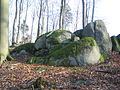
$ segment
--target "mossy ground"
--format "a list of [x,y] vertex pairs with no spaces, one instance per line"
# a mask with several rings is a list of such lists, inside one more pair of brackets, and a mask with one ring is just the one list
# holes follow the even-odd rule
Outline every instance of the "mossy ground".
[[107,61],[108,55],[104,53],[102,53],[100,59],[99,58],[99,63],[102,63]]
[[44,64],[45,65],[48,60],[48,58],[35,57],[30,57],[32,58],[29,58],[25,61],[31,64],[35,64],[33,63],[40,64]]
[[25,43],[27,44],[23,44],[15,48],[11,53],[15,53],[14,52],[18,53],[22,50],[24,50],[30,53],[32,53],[34,49],[34,43]]

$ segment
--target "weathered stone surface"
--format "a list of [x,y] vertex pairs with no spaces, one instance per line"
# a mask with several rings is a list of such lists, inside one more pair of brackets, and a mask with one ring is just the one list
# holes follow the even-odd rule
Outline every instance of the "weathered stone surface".
[[50,33],[47,33],[42,35],[38,38],[37,39],[35,42],[35,45],[34,46],[36,50],[37,50],[41,49],[46,48],[46,43],[47,35]]
[[82,35],[83,29],[79,30],[78,30],[73,33],[73,35],[74,33],[77,37],[82,38]]
[[96,41],[100,49],[100,52],[103,53],[107,53],[112,50],[112,44],[111,39],[108,33],[105,25],[103,21],[102,20],[99,20],[95,21],[93,24],[93,22],[88,24],[84,29],[82,33],[82,38],[87,37],[93,37]]
[[117,36],[118,41],[120,44],[120,34],[118,35]]
[[57,47],[56,51],[54,48],[54,51],[50,53],[50,59],[48,63],[48,65],[64,66],[79,66],[83,65],[92,64],[98,63],[99,60],[101,55],[99,49],[99,48],[96,43],[94,39],[91,37],[87,37],[85,38],[80,40],[78,44],[78,42],[70,43],[64,46],[65,47],[61,46],[62,47],[61,49],[59,45],[59,50]]
[[75,35],[68,31],[64,30],[57,30],[51,33],[47,33],[41,36],[37,39],[35,43],[35,47],[37,50],[45,48],[50,48],[57,44],[62,43],[67,43],[73,40],[74,41],[75,39],[75,41],[79,39],[75,36]]
[[120,51],[120,46],[119,35],[117,36],[113,36],[111,37],[112,43],[112,50],[115,51]]

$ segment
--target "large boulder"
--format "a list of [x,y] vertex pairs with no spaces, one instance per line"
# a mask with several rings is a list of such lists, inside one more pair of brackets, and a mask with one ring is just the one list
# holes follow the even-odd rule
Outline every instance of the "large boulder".
[[120,52],[120,35],[116,36],[112,36],[111,38],[112,42],[112,49],[113,51],[117,51]]
[[75,34],[77,37],[82,38],[82,35],[83,29],[81,29],[76,31],[72,34]]
[[87,37],[93,37],[96,41],[100,49],[100,52],[103,53],[107,53],[112,50],[112,44],[111,39],[108,33],[105,25],[103,21],[101,20],[95,20],[97,21],[88,24],[84,29],[82,33],[82,38]]
[[73,41],[79,40],[79,38],[77,37],[69,31],[63,30],[56,30],[56,31],[48,33],[45,34],[41,36],[37,39],[35,43],[35,47],[37,50],[45,48],[50,48],[57,44],[63,43],[67,43]]
[[120,33],[117,37],[119,44],[120,42]]
[[47,37],[53,32],[50,32],[46,33],[40,36],[36,39],[35,44],[34,46],[36,50],[42,49],[46,48],[46,41]]
[[78,66],[92,64],[98,63],[101,56],[99,49],[99,47],[97,45],[95,40],[91,37],[87,37],[83,39],[82,38],[79,42],[77,41],[78,42],[73,42],[62,45],[64,44],[60,44],[58,45],[49,52],[50,59],[49,60],[47,63],[49,65],[64,66]]

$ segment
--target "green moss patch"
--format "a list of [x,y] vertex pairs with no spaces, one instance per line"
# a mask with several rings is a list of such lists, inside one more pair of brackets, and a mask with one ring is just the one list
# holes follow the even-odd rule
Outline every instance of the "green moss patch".
[[82,51],[86,48],[88,48],[92,46],[95,46],[95,43],[93,38],[91,37],[87,37],[83,39],[82,39],[78,42],[74,42],[68,43],[64,46],[60,45],[57,45],[54,50],[51,50],[49,54],[50,54],[50,57],[52,57],[56,59],[67,58],[67,57],[77,55],[78,53],[82,53]]
[[40,64],[46,64],[46,61],[48,61],[47,58],[34,57],[30,57],[32,58],[29,58],[25,61],[31,64],[35,64],[33,63]]
[[102,63],[107,61],[108,55],[103,53],[102,53],[100,59],[99,58],[99,63]]
[[66,32],[72,33],[70,31],[62,30],[57,30],[53,32],[48,38],[49,40],[47,41],[53,43],[51,44],[56,44],[60,43],[57,37],[63,33]]
[[112,50],[116,51],[120,51],[120,45],[119,38],[115,36],[113,36],[111,37],[112,43],[113,45]]
[[15,53],[14,52],[18,53],[22,50],[24,50],[30,53],[32,53],[34,49],[34,43],[27,43],[22,45],[21,45],[15,48],[11,53]]

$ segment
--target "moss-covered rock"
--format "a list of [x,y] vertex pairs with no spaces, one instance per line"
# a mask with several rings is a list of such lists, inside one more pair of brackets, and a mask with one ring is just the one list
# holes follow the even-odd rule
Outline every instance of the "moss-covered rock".
[[40,36],[36,39],[35,44],[34,46],[36,50],[38,50],[43,49],[47,47],[46,44],[47,37],[48,37],[50,33],[51,35],[51,32],[47,32],[49,33],[46,33]]
[[50,51],[50,56],[51,56],[58,59],[65,58],[69,56],[76,55],[80,53],[82,53],[85,48],[90,48],[91,46],[95,46],[95,42],[93,38],[89,37],[82,39],[78,42],[71,42],[69,43],[56,45],[53,50]]
[[120,33],[117,37],[117,38],[120,45]]
[[120,51],[120,47],[119,36],[113,36],[111,37],[112,43],[112,50],[115,51]]
[[18,53],[23,50],[24,50],[29,53],[33,53],[34,49],[34,43],[27,43],[16,47],[11,53],[13,54],[14,53]]
[[48,55],[49,50],[47,49],[41,49],[35,52],[35,56],[38,56],[43,57]]
[[69,31],[63,30],[56,30],[56,31],[48,33],[45,34],[41,36],[36,40],[35,44],[35,48],[38,50],[45,48],[49,48],[54,47],[54,45],[62,43],[67,43],[72,41],[76,41],[79,40],[76,36]]
[[60,66],[58,65],[67,66],[72,66],[70,65],[76,66],[89,64],[93,64],[98,62],[100,58],[100,54],[99,49],[95,41],[92,37],[87,37],[83,39],[82,39],[78,42],[74,42],[66,43],[66,45],[60,44],[56,46],[53,50],[51,50],[49,54],[50,58],[48,64],[51,65],[55,65]]
[[107,29],[103,21],[101,20],[97,20],[94,22],[92,22],[87,25],[82,32],[82,38],[87,37],[93,37],[96,41],[96,42],[98,45],[100,49],[100,52],[103,53],[107,53],[112,50],[112,44],[111,39],[108,32],[107,33]]

